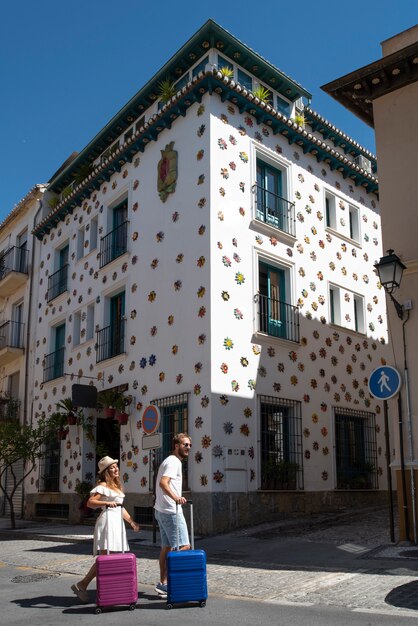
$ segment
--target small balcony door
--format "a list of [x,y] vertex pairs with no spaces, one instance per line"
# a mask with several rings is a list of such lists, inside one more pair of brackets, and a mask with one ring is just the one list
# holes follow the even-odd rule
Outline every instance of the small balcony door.
[[261,298],[260,305],[262,302],[263,312],[261,319],[261,326],[260,330],[270,335],[278,337],[286,337],[286,304],[285,281],[285,270],[268,265],[264,263],[260,263],[259,281],[259,291]]
[[111,350],[112,357],[113,356],[124,353],[125,335],[125,328],[124,324],[125,312],[125,292],[122,292],[111,298],[110,303],[110,328]]
[[282,230],[284,217],[283,210],[282,185],[282,172],[270,166],[261,160],[257,160],[257,205],[258,213],[257,217],[267,224],[270,224]]

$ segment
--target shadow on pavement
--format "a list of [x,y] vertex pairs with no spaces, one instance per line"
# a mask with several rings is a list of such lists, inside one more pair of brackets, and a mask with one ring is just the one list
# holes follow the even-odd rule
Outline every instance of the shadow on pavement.
[[66,596],[41,595],[43,596],[29,597],[24,597],[26,598],[12,600],[11,602],[23,608],[49,609],[54,608],[66,608],[74,606],[76,603],[79,607],[79,602],[77,598],[66,595]]
[[418,610],[418,581],[413,581],[395,588],[389,592],[385,599],[385,602],[390,605],[400,608],[405,608]]

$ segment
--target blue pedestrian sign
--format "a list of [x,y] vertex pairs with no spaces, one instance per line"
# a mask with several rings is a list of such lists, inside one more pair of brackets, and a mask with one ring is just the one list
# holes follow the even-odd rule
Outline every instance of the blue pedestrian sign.
[[395,396],[399,391],[402,381],[400,373],[393,367],[385,365],[377,368],[372,372],[369,378],[368,387],[371,394],[376,398],[382,400],[387,400]]

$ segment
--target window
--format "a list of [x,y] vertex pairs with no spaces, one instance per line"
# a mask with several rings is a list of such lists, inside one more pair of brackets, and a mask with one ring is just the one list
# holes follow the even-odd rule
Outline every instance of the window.
[[208,62],[208,56],[207,56],[193,68],[192,73],[192,77],[193,77],[197,76],[200,72],[204,70]]
[[79,261],[84,255],[85,232],[84,227],[83,226],[83,228],[77,230],[77,253],[76,257]]
[[125,330],[126,326],[125,309],[125,292],[123,291],[107,299],[107,305],[108,325],[101,329],[97,333],[97,345],[96,362],[112,358],[125,352]]
[[252,77],[243,71],[239,69],[238,68],[237,76],[238,82],[249,91],[252,91],[252,85],[253,87],[252,81]]
[[[163,459],[171,453],[173,438],[176,434],[183,432],[188,432],[189,425],[188,420],[188,393],[178,395],[151,401],[151,403],[157,406],[160,410],[161,417],[160,430],[162,433],[162,447],[156,450],[156,465],[159,466]],[[186,460],[183,466],[183,490],[188,490],[188,466]],[[152,473],[153,469],[150,466],[150,475],[149,486],[151,490],[153,486]]]
[[81,342],[81,313],[82,312],[78,311],[74,313],[73,320],[73,344],[74,346],[78,346]]
[[278,167],[274,167],[268,163],[258,158],[256,165],[256,183],[255,187],[256,219],[291,235],[295,236],[295,227],[294,204],[284,198],[285,193],[283,188],[286,182],[285,172]]
[[288,270],[277,266],[270,265],[266,262],[260,260],[259,265],[259,287],[256,299],[258,310],[258,331],[274,337],[281,338],[297,342],[299,341],[299,312],[298,308],[291,305],[287,302],[287,292],[289,289],[288,284],[290,279]]
[[134,130],[134,128],[132,127],[126,131],[124,135],[124,142],[125,142],[130,138],[132,137]]
[[135,132],[138,132],[143,126],[145,122],[145,116],[143,116],[136,122],[135,127]]
[[329,286],[329,318],[331,323],[348,328],[360,333],[366,333],[366,325],[364,303],[364,296],[331,284]]
[[336,228],[336,199],[334,195],[326,192],[325,198],[326,218],[326,226],[335,230]]
[[113,208],[111,212],[111,222],[112,226],[111,230],[108,234],[101,238],[100,247],[100,268],[124,254],[127,250],[127,237],[128,215],[128,200],[127,198]]
[[189,83],[189,75],[187,72],[183,77],[178,80],[174,85],[175,91],[176,93]]
[[377,468],[377,454],[375,420],[375,414],[368,412],[340,408],[335,410],[335,437],[337,489],[378,489]]
[[218,69],[221,70],[222,68],[226,68],[232,71],[232,74],[234,71],[234,67],[232,63],[224,58],[222,56],[218,55]]
[[90,340],[94,338],[94,315],[95,309],[94,304],[92,304],[87,306],[87,319],[86,336],[86,340]]
[[302,425],[301,408],[301,402],[264,395],[259,397],[261,456],[261,489],[287,490],[296,489],[303,489]]
[[48,278],[48,287],[47,300],[48,302],[57,297],[68,289],[67,281],[68,283],[69,253],[69,246],[67,244],[60,249],[56,250],[55,257],[55,265],[58,267],[57,271]]
[[325,191],[325,223],[326,227],[338,232],[342,236],[353,241],[360,242],[360,221],[358,208],[352,205],[348,205],[342,200],[329,191]]
[[360,241],[360,233],[359,212],[356,207],[349,205],[349,234],[350,238],[356,241]]
[[98,218],[97,216],[92,219],[90,223],[89,244],[89,250],[90,252],[96,249],[97,249],[98,241]]
[[291,107],[290,103],[280,96],[277,96],[276,101],[278,111],[282,113],[288,117],[290,116],[290,107]]
[[13,305],[12,312],[11,335],[10,339],[11,341],[10,346],[17,348],[24,348],[24,306],[22,301]]
[[65,322],[56,326],[51,329],[51,344],[54,348],[52,352],[45,356],[44,365],[44,370],[43,383],[61,377],[64,373],[64,361],[65,351],[66,329]]
[[60,457],[60,445],[56,438],[51,436],[47,440],[45,444],[44,453],[40,465],[40,490],[47,492],[59,492],[59,479]]

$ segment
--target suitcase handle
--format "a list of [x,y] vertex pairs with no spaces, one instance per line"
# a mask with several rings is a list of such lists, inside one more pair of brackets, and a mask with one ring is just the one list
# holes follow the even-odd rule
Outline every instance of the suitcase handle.
[[123,509],[123,505],[121,504],[116,503],[116,506],[111,506],[108,504],[105,505],[106,515],[106,521],[107,543],[107,554],[108,556],[110,552],[109,547],[110,542],[109,541],[109,525],[108,510],[112,508],[115,508],[120,507],[121,515],[121,536],[122,554],[126,553],[125,552],[124,539],[123,529],[124,531]]
[[[193,501],[191,500],[187,500],[186,503],[190,505],[190,509],[191,543],[191,549],[194,550],[194,530],[193,507]],[[180,506],[177,501],[176,504],[176,528],[177,552],[180,548],[179,543],[179,539],[178,516],[178,507]]]

